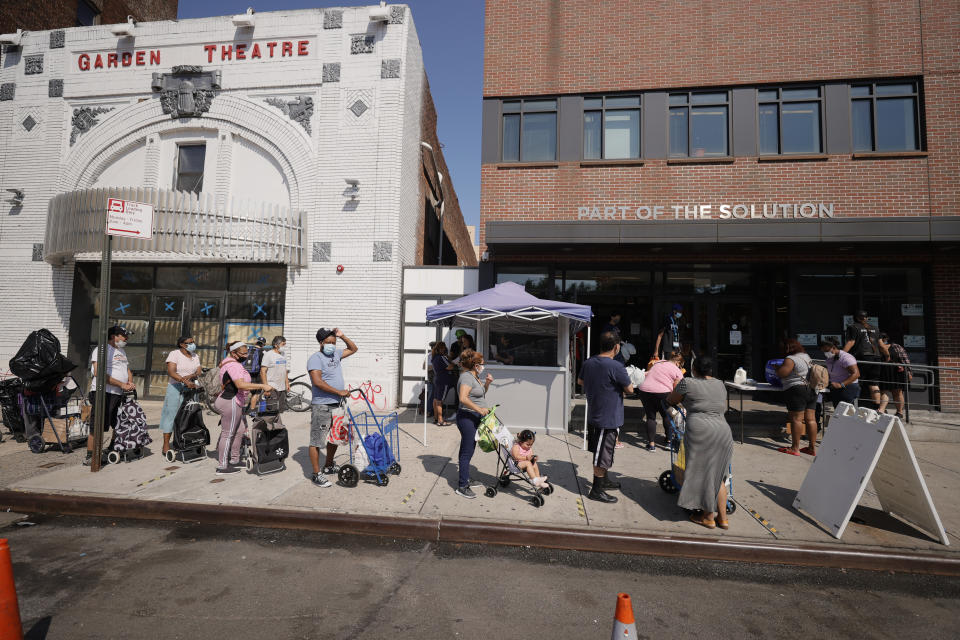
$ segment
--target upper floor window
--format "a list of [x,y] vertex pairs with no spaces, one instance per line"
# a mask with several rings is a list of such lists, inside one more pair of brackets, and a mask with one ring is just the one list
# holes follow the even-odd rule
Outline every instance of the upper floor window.
[[729,92],[693,92],[671,93],[669,97],[669,156],[674,157],[716,157],[729,155]]
[[206,149],[206,144],[184,144],[178,146],[177,163],[175,178],[175,189],[179,191],[185,191],[199,194],[202,190]]
[[917,84],[913,82],[892,84],[882,83],[854,84],[850,87],[853,142],[854,151],[911,151],[919,149],[918,101]]
[[532,99],[508,101],[503,102],[502,141],[503,145],[502,158],[503,162],[530,162],[555,161],[557,156],[557,99]]
[[759,154],[795,154],[808,153],[818,154],[822,152],[821,116],[822,112],[822,93],[820,87],[804,88],[760,89],[758,93],[759,135]]
[[640,96],[609,96],[605,97],[584,97],[583,146],[583,159],[634,159],[640,157],[640,111],[641,101]]
[[78,0],[77,7],[77,22],[76,26],[91,26],[100,24],[100,10],[91,3],[86,0]]

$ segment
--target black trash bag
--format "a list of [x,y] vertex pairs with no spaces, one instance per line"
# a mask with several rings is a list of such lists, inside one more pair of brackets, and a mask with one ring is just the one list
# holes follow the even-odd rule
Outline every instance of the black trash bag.
[[21,410],[19,397],[23,390],[23,382],[18,378],[11,378],[0,381],[0,413],[3,423],[12,434],[20,440],[25,432],[25,427]]
[[22,379],[26,390],[44,392],[53,389],[63,378],[67,374],[77,366],[60,353],[60,342],[47,328],[31,332],[17,353],[9,362],[10,370]]

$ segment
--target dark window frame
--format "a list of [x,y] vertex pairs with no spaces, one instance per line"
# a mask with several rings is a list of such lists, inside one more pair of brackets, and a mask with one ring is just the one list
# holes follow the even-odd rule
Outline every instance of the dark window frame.
[[[584,101],[594,99],[602,100],[600,108],[583,106],[583,116],[581,126],[581,137],[585,137],[586,125],[586,113],[600,113],[600,158],[588,158],[586,154],[586,144],[582,145],[581,155],[583,160],[638,160],[643,159],[643,142],[644,138],[643,123],[644,93],[628,93],[630,94],[596,95],[587,95],[583,96]],[[607,158],[606,141],[606,111],[636,111],[638,115],[638,152],[636,156],[621,158]],[[635,106],[631,105],[623,106],[607,106],[608,98],[638,98],[639,104]]]
[[[99,9],[92,3],[87,0],[78,0],[77,5],[77,9],[76,26],[93,26],[101,24],[102,11]],[[82,7],[86,7],[89,12],[92,16],[92,20],[89,24],[81,20],[80,12]]]
[[[825,121],[825,87],[821,84],[806,84],[804,85],[788,85],[758,86],[756,90],[757,94],[756,126],[757,136],[757,149],[758,155],[767,156],[782,156],[818,154],[824,154],[826,148]],[[784,153],[783,148],[783,104],[806,103],[808,102],[818,102],[820,106],[818,121],[818,131],[820,147],[819,152],[804,152]],[[777,104],[778,149],[776,153],[763,152],[760,148],[760,107],[771,104]],[[783,99],[783,91],[795,89],[818,89],[818,98],[811,98]],[[760,92],[776,90],[778,94],[776,100],[765,99],[761,101]]]
[[[730,89],[720,88],[702,88],[690,90],[667,90],[667,159],[688,158],[732,158],[732,93]],[[711,155],[697,156],[691,155],[692,133],[692,125],[691,108],[696,107],[714,107],[721,106],[726,107],[726,150],[724,155]],[[670,126],[670,114],[674,109],[685,108],[687,113],[687,146],[685,155],[676,155],[671,153],[669,136]],[[726,94],[726,100],[721,102],[695,103],[691,100],[693,95],[721,93]],[[684,105],[670,103],[671,97],[686,94],[686,101]]]
[[[922,91],[922,83],[921,78],[887,78],[880,80],[850,81],[849,86],[850,146],[853,153],[871,153],[923,151],[926,147],[923,134],[921,101]],[[900,99],[905,98],[913,98],[914,131],[915,143],[914,149],[877,150],[878,132],[877,102],[887,99]],[[871,149],[857,149],[855,145],[854,106],[856,102],[870,102],[871,126]],[[908,84],[914,85],[912,93],[894,94],[877,96],[877,86]],[[870,91],[869,96],[853,96],[853,88],[868,86]]]
[[[501,102],[500,127],[500,162],[521,164],[526,163],[536,163],[543,162],[554,163],[558,161],[559,147],[559,126],[560,122],[559,111],[559,97],[553,96],[543,96],[539,97],[531,97],[504,99]],[[541,113],[552,113],[555,117],[553,160],[525,160],[523,156],[523,137],[524,115],[529,114],[538,114]],[[507,116],[518,116],[519,122],[516,160],[504,160],[505,154],[504,126]],[[540,102],[543,101],[555,101],[554,109],[532,109],[528,111],[524,108],[527,102]],[[520,103],[519,111],[504,111],[504,105],[509,103]]]
[[[207,145],[205,141],[200,142],[185,142],[176,144],[176,153],[173,180],[173,190],[188,193],[194,193],[198,195],[202,192],[206,166],[206,157]],[[202,147],[204,150],[204,167],[199,173],[193,172],[182,173],[180,168],[181,150],[186,147]],[[189,189],[181,189],[180,187],[182,176],[200,176],[199,188]]]

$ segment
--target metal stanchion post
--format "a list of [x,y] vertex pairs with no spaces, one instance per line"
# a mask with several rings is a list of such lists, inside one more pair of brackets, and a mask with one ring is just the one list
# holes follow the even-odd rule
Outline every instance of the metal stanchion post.
[[104,234],[100,274],[99,311],[99,322],[97,356],[96,384],[93,432],[93,447],[91,465],[91,472],[98,472],[101,467],[103,430],[106,413],[106,403],[105,391],[108,363],[107,356],[108,348],[107,339],[110,303],[111,261],[112,235]]

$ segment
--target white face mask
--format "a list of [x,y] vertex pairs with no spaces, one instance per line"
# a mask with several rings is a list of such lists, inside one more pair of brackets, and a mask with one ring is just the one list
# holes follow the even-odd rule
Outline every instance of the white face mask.
[[485,368],[483,364],[479,364],[481,365],[477,365],[476,370],[478,374],[478,375],[483,373],[484,369]]
[[127,341],[123,340],[117,340],[115,344],[116,348],[123,348],[127,345]]
[[285,354],[286,352],[286,348],[285,346],[281,346],[277,348],[277,351],[281,354]]
[[825,358],[828,359],[833,359],[837,355],[832,352],[825,352]]

